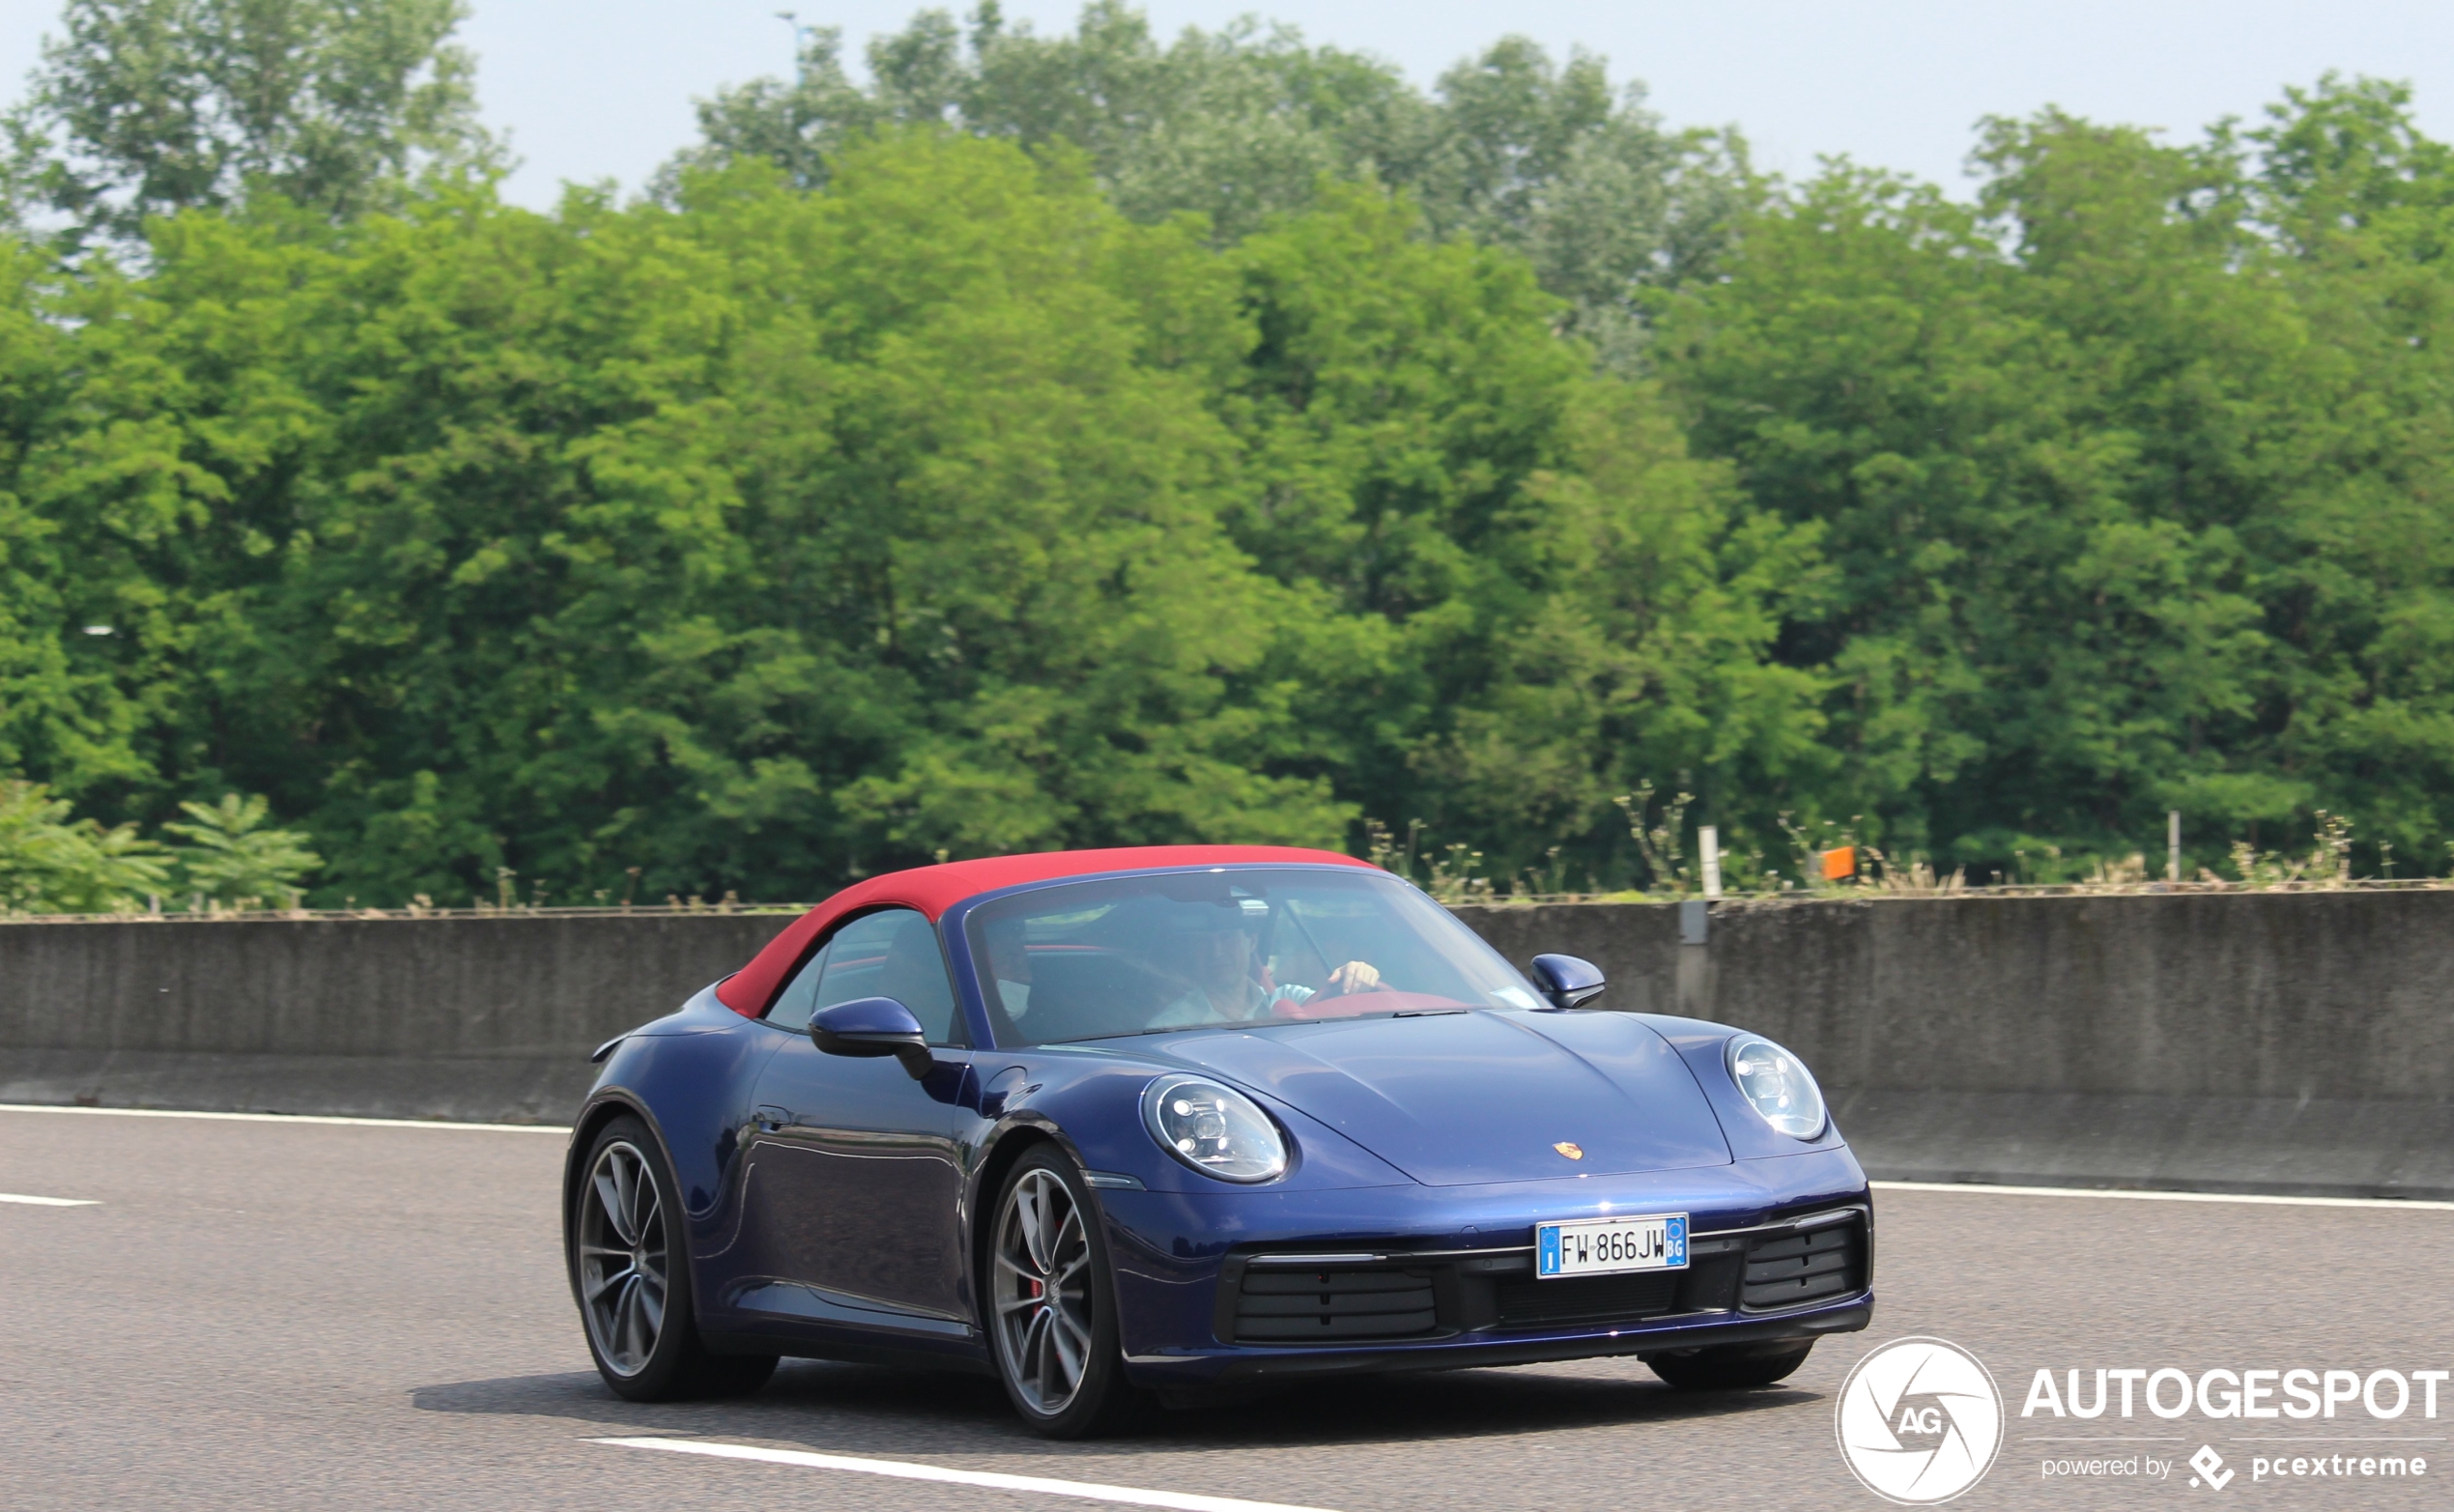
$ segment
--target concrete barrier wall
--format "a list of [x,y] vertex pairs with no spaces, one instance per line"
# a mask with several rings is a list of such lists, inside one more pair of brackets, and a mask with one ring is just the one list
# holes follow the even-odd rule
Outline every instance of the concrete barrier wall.
[[[1591,957],[1612,980],[1606,1006],[1730,1021],[1783,1041],[1815,1067],[1860,1156],[1880,1176],[2454,1197],[2454,891],[1923,899],[1715,905],[1703,945],[1682,945],[1675,906],[1585,904],[1467,908],[1460,915],[1515,961],[1551,949]],[[591,1079],[585,1053],[740,964],[785,922],[777,916],[629,916],[0,926],[0,1099],[526,1121],[559,1121]]]
[[594,1077],[585,1056],[601,1041],[671,1008],[752,956],[788,919],[773,915],[664,915],[0,925],[0,1100],[556,1123],[567,1118]]
[[1612,977],[1612,1007],[1716,1019],[1765,1033],[1803,1055],[1831,1094],[1843,1129],[1870,1170],[1889,1178],[2454,1197],[2454,891],[2317,894],[2211,894],[1899,899],[1714,907],[1703,946],[1681,946],[1675,908],[1598,906],[1465,910],[1470,922],[1514,960],[1547,948],[1590,956]]

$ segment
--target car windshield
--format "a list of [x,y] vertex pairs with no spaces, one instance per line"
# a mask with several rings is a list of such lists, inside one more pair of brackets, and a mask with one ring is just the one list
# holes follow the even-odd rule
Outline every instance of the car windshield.
[[1000,1044],[1052,1043],[1204,1027],[1542,1006],[1522,975],[1424,894],[1384,873],[1322,868],[1159,873],[1033,889],[972,909],[965,929]]

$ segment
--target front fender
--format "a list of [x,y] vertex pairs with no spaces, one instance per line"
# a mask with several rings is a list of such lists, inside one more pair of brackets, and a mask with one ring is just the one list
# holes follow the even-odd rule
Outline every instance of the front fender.
[[1000,1117],[1035,1116],[1066,1133],[1070,1150],[1086,1169],[1130,1176],[1147,1190],[1195,1193],[1245,1189],[1191,1170],[1162,1150],[1143,1125],[1141,1095],[1155,1077],[1169,1074],[1195,1074],[1230,1085],[1263,1106],[1292,1138],[1291,1164],[1286,1174],[1263,1186],[1270,1190],[1303,1191],[1414,1184],[1412,1179],[1341,1132],[1275,1096],[1202,1068],[1099,1051],[1047,1050],[1014,1053],[1006,1070],[989,1073],[983,1085],[991,1089],[1011,1077],[1016,1080],[1000,1106]]
[[1747,1102],[1732,1082],[1723,1057],[1729,1040],[1752,1032],[1709,1021],[1665,1015],[1634,1014],[1670,1043],[1698,1082],[1737,1159],[1766,1158],[1846,1148],[1836,1119],[1828,1119],[1824,1132],[1814,1140],[1800,1141],[1772,1128]]
[[1296,1158],[1286,1176],[1257,1187],[1239,1186],[1191,1171],[1160,1149],[1142,1124],[1141,1098],[1152,1078],[1188,1070],[1109,1052],[1042,1048],[976,1054],[974,1062],[983,1119],[964,1188],[961,1238],[971,1262],[971,1307],[978,1318],[988,1229],[1013,1141],[1045,1139],[1055,1144],[1086,1174],[1121,1180],[1094,1184],[1088,1194],[1114,1247],[1130,1238],[1108,1219],[1107,1194],[1117,1189],[1178,1194],[1197,1201],[1207,1195],[1255,1191],[1296,1194],[1417,1184],[1342,1134],[1267,1094],[1238,1087],[1265,1106],[1292,1135]]

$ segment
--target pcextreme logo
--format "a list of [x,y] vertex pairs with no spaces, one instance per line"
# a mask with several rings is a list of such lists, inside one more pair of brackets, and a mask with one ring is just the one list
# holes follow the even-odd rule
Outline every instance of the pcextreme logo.
[[2237,1472],[2224,1467],[2223,1460],[2211,1445],[2202,1445],[2187,1463],[2198,1473],[2187,1482],[2194,1489],[2203,1483],[2217,1490],[2223,1489]]
[[2002,1445],[2006,1416],[2001,1396],[1988,1371],[1975,1356],[1943,1339],[1913,1336],[1884,1344],[1857,1362],[1842,1385],[1836,1413],[1836,1431],[1843,1460],[1869,1492],[1904,1506],[1947,1502],[1976,1485],[1991,1468]]

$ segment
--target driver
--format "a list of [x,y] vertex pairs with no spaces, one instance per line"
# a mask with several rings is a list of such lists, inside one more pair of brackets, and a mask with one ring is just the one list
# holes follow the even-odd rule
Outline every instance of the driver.
[[[1153,1017],[1152,1028],[1186,1027],[1271,1018],[1283,1011],[1281,1005],[1300,1005],[1320,995],[1315,989],[1295,984],[1275,984],[1258,955],[1258,938],[1234,914],[1213,921],[1197,916],[1178,934],[1176,959],[1179,975],[1190,981],[1190,989]],[[1378,990],[1382,984],[1380,973],[1368,962],[1350,960],[1328,974],[1327,986],[1342,994]]]

